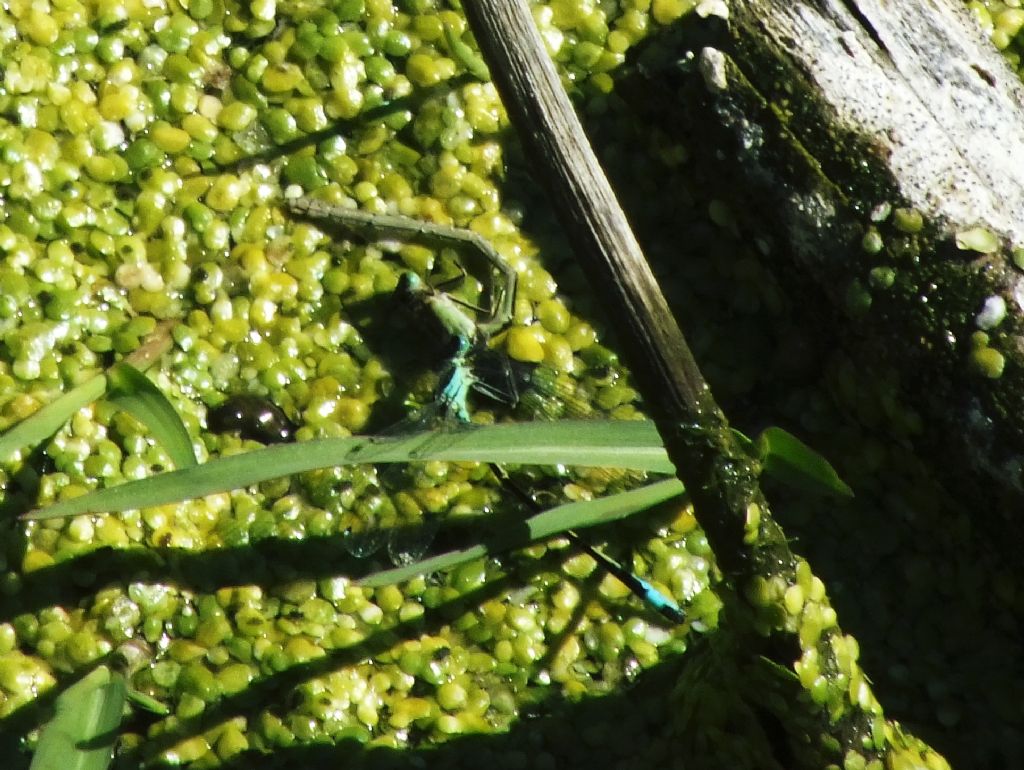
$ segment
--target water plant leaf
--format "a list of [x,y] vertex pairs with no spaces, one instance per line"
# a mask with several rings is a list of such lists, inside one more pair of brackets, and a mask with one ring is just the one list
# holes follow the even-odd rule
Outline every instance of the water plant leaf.
[[[107,374],[98,374],[44,406],[0,435],[0,462],[8,460],[18,450],[34,446],[48,439],[80,409],[103,396],[107,388]],[[142,345],[125,358],[124,362],[140,370],[144,370],[154,363],[171,345],[170,324],[166,322],[158,326]]]
[[451,24],[445,23],[444,28],[444,35],[450,51],[457,62],[461,64],[468,72],[481,81],[486,82],[490,81],[490,75],[489,70],[483,58],[466,43],[461,38]]
[[436,460],[550,465],[557,464],[620,468],[666,474],[674,471],[655,428],[650,421],[581,420],[577,421],[508,423],[489,426],[472,426],[444,432],[424,432],[403,436],[326,439],[270,447],[224,458],[103,489],[24,514],[22,518],[47,519],[90,513],[114,512],[172,503],[236,489],[272,479],[321,468],[351,464]]
[[126,698],[126,688],[124,678],[101,665],[66,689],[55,699],[55,714],[52,720],[44,727],[30,766],[30,770],[105,770],[110,765]]
[[756,442],[757,451],[762,465],[762,472],[775,479],[799,490],[815,494],[833,495],[843,497],[854,497],[853,491],[840,477],[832,465],[821,455],[793,435],[778,427],[770,427],[761,432]]
[[126,693],[126,697],[129,703],[144,710],[157,715],[164,716],[168,715],[170,711],[169,707],[152,697],[132,688],[127,688]]
[[361,586],[376,587],[405,581],[420,575],[449,569],[481,557],[500,553],[554,536],[569,530],[579,530],[618,520],[682,494],[684,486],[675,478],[660,481],[632,490],[589,501],[567,503],[531,516],[522,524],[504,527],[482,542],[465,548],[447,552],[407,565],[370,574],[357,581]]
[[191,438],[177,411],[158,387],[144,374],[128,363],[122,362],[113,366],[107,373],[107,398],[114,405],[130,414],[146,426],[156,440],[168,453],[177,469],[198,465]]
[[0,435],[0,461],[6,461],[19,450],[35,446],[51,437],[61,427],[80,409],[101,397],[106,389],[106,376],[101,374],[93,377],[44,406]]

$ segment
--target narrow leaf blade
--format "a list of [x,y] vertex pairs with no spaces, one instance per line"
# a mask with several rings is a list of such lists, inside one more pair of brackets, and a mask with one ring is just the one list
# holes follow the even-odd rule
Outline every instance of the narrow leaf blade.
[[[106,374],[98,374],[44,406],[0,435],[0,462],[6,461],[18,450],[36,445],[48,439],[80,409],[101,397],[107,388]],[[145,342],[125,358],[126,362],[143,371],[153,364],[171,345],[170,322],[162,322]]]
[[113,673],[105,666],[100,666],[59,694],[55,702],[55,717],[44,727],[29,770],[106,770],[111,761],[126,698],[126,687],[122,677]]
[[0,461],[5,461],[20,449],[35,446],[48,439],[80,409],[102,396],[106,387],[106,376],[101,374],[96,376],[47,404],[0,435]]
[[496,554],[548,538],[571,529],[578,530],[618,520],[683,493],[683,485],[676,479],[666,479],[640,488],[590,501],[568,503],[531,516],[526,521],[526,538],[520,525],[497,533],[486,542],[438,555],[407,565],[370,574],[357,581],[361,586],[376,587],[405,581],[423,574],[450,569],[483,556]]
[[24,514],[22,518],[47,519],[90,513],[106,513],[161,505],[201,497],[319,468],[355,464],[437,460],[535,464],[561,464],[617,467],[650,472],[672,472],[672,468],[653,424],[645,421],[581,421],[514,423],[491,426],[476,426],[451,433],[424,432],[403,437],[326,439],[264,448],[96,491]]
[[777,427],[769,427],[760,434],[757,444],[761,449],[762,472],[781,482],[805,492],[844,497],[854,497],[853,490],[843,481],[830,463],[821,455],[787,431]]
[[149,428],[153,436],[169,454],[176,468],[180,469],[197,465],[192,442],[187,430],[176,410],[152,381],[136,368],[122,361],[108,371],[108,399],[119,408],[129,413]]

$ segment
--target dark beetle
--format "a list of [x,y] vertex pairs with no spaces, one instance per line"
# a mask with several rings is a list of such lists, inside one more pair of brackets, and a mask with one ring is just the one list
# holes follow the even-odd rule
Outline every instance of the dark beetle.
[[207,423],[210,431],[216,433],[237,432],[242,438],[258,441],[265,444],[289,442],[293,440],[296,427],[279,407],[266,398],[253,395],[233,395],[219,405],[209,410],[207,416]]

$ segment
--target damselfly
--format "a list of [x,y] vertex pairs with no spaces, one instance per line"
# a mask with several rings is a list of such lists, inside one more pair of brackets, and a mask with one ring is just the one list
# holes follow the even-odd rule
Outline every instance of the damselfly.
[[[417,419],[402,423],[422,427],[427,416],[465,423],[470,419],[468,400],[470,392],[476,390],[491,398],[513,405],[527,400],[540,407],[535,410],[551,418],[554,400],[523,387],[532,380],[516,372],[512,363],[488,346],[492,336],[511,322],[517,282],[515,272],[486,240],[476,233],[397,216],[378,216],[355,210],[332,206],[310,199],[289,201],[289,210],[299,215],[339,225],[369,239],[397,238],[464,248],[479,255],[490,268],[491,311],[481,311],[482,319],[472,319],[458,301],[445,292],[431,287],[416,274],[408,273],[401,278],[397,291],[400,300],[420,310],[420,315],[432,319],[451,340],[450,353],[434,395],[433,404]],[[575,531],[565,532],[570,541],[586,553],[639,597],[672,622],[682,622],[685,616],[677,604],[654,587],[590,544]],[[541,506],[509,477],[503,468],[490,464],[491,469],[501,485],[522,503],[536,513]],[[421,556],[433,537],[434,527],[422,527],[414,547]],[[497,366],[499,378],[485,378],[478,373],[478,363],[484,359]],[[388,546],[393,560],[405,562],[415,560],[416,554],[397,553],[392,541]],[[543,371],[548,376],[531,379],[557,383],[557,375],[548,370],[534,368],[532,375]],[[373,531],[366,531],[372,549],[380,546]]]

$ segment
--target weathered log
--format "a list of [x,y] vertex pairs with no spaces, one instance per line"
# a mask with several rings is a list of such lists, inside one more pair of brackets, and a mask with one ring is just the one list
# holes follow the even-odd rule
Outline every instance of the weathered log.
[[1015,513],[1023,501],[1024,401],[1024,234],[1024,88],[968,11],[956,0],[912,0],[896,3],[873,0],[734,0],[727,20],[710,36],[704,23],[695,35],[681,28],[675,67],[647,70],[638,109],[674,104],[671,123],[697,133],[721,151],[695,155],[693,163],[730,204],[743,229],[757,239],[784,275],[787,264],[813,283],[839,312],[839,338],[862,362],[898,371],[902,396],[916,411],[912,421],[917,451],[934,458],[948,485],[979,504],[997,539],[1020,531]]

